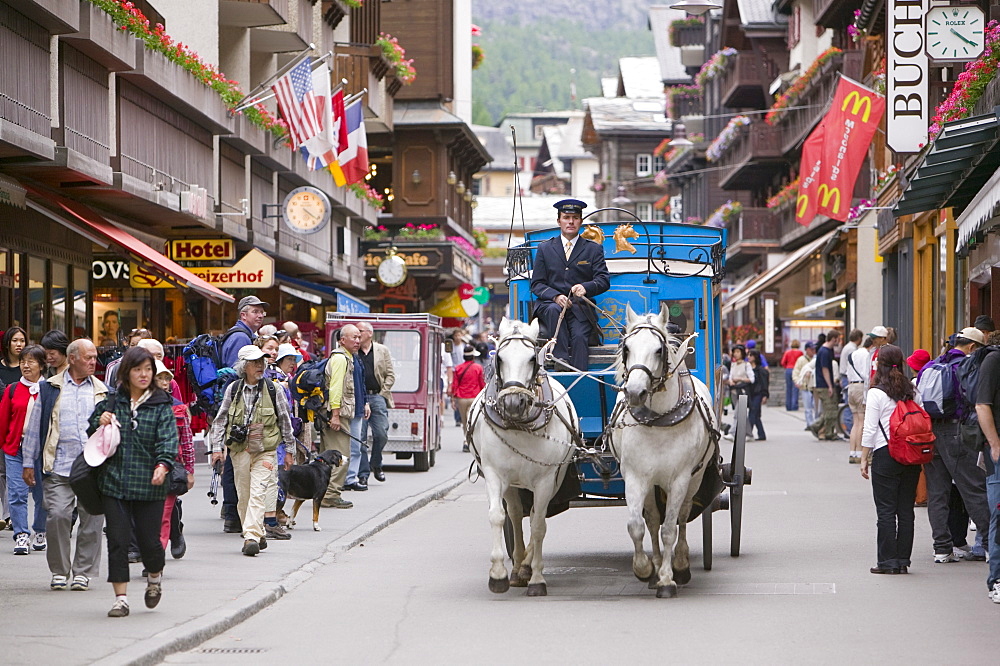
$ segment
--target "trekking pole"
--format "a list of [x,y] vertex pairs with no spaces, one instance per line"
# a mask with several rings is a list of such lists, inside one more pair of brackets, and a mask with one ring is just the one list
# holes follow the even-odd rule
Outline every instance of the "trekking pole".
[[213,471],[209,489],[207,495],[211,500],[211,505],[217,505],[218,503],[217,495],[222,473],[223,465],[222,461],[218,461],[211,466]]

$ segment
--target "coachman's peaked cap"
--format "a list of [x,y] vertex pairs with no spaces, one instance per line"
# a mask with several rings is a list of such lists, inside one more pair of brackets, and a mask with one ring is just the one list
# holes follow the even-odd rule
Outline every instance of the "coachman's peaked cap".
[[582,201],[574,199],[565,199],[557,202],[552,206],[562,213],[582,214],[582,210],[587,207],[586,203]]

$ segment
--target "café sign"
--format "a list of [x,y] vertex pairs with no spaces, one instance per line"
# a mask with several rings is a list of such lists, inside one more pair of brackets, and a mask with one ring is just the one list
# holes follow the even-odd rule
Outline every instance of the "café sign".
[[[414,248],[408,247],[397,251],[396,255],[404,260],[410,273],[426,274],[447,272],[450,268],[446,263],[444,254],[440,248]],[[376,249],[368,252],[362,257],[366,270],[374,271],[386,256],[384,250]]]

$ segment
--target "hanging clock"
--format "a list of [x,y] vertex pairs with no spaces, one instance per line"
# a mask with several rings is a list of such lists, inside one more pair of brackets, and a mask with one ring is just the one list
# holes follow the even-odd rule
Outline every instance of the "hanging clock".
[[986,19],[983,10],[973,5],[934,6],[926,13],[926,53],[933,61],[966,61],[976,59],[984,51]]
[[285,198],[282,208],[282,215],[286,224],[292,231],[302,234],[310,234],[318,232],[328,225],[331,215],[331,204],[325,193],[314,187],[305,186],[294,189]]
[[380,283],[387,287],[395,287],[401,285],[407,278],[407,266],[404,259],[396,253],[395,247],[391,247],[386,250],[386,256],[379,264],[376,270],[376,276]]

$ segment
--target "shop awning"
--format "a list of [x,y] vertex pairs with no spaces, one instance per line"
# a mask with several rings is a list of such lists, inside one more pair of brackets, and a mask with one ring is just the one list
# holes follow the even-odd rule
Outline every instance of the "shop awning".
[[842,294],[834,297],[822,300],[797,309],[793,311],[793,315],[799,316],[828,310],[832,307],[841,307],[845,302],[845,298]]
[[953,206],[959,215],[970,205],[1000,166],[1000,116],[995,112],[945,124],[941,133],[924,156],[921,166],[917,168],[892,212],[895,217]]
[[[31,193],[49,200],[70,215],[70,219],[88,239],[104,248],[115,246],[140,263],[152,269],[174,284],[194,291],[214,302],[234,302],[235,298],[205,281],[125,231],[113,225],[89,207],[67,199],[28,188]],[[61,224],[66,224],[66,220],[54,214],[46,208],[28,200],[28,206]]]
[[1000,203],[1000,171],[996,171],[957,219],[958,229],[958,247],[963,248],[971,237],[977,233],[994,215]]
[[282,274],[276,274],[275,277],[278,282],[279,290],[308,302],[318,305],[324,302],[336,302],[337,296],[334,288]]
[[779,264],[763,273],[754,281],[747,284],[738,291],[731,294],[731,298],[723,304],[722,313],[726,314],[738,309],[747,303],[755,295],[779,282],[806,262],[812,254],[821,248],[837,231],[833,230],[796,250],[787,257]]

